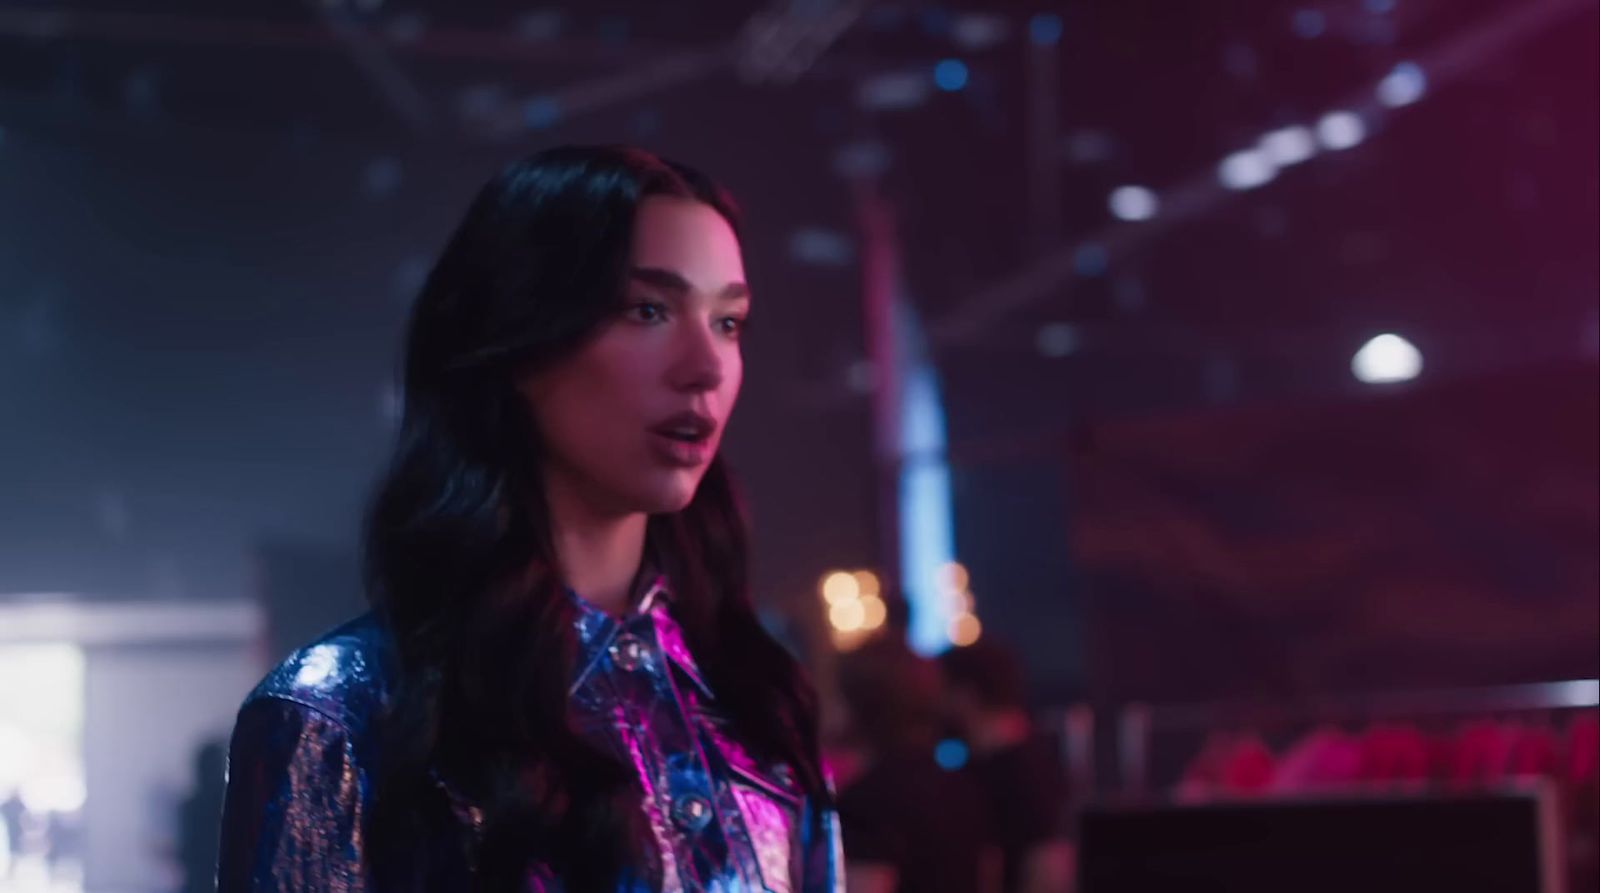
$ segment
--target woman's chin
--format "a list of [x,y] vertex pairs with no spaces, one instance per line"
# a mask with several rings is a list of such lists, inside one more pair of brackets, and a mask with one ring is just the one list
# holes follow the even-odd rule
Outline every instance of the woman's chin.
[[647,506],[644,510],[649,514],[670,514],[682,511],[692,502],[698,487],[702,474],[697,470],[693,472],[676,472],[649,488],[649,492],[640,494],[642,503]]

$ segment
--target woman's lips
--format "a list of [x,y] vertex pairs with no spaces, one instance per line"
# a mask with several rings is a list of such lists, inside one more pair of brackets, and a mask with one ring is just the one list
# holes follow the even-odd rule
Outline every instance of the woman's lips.
[[650,437],[652,451],[660,461],[671,466],[681,468],[696,468],[709,463],[713,452],[711,440],[709,436],[694,440],[679,439],[658,431],[652,431]]

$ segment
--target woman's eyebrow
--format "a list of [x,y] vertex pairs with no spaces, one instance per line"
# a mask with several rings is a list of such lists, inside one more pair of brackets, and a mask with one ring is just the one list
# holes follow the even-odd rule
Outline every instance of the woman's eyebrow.
[[679,292],[686,292],[690,290],[690,284],[681,274],[668,269],[649,267],[633,267],[630,271],[630,278],[654,286]]
[[[678,293],[687,293],[693,289],[685,277],[673,270],[651,267],[632,267],[630,271],[630,278],[643,283]],[[722,289],[719,297],[729,300],[744,299],[750,297],[750,290],[745,282],[731,282]]]

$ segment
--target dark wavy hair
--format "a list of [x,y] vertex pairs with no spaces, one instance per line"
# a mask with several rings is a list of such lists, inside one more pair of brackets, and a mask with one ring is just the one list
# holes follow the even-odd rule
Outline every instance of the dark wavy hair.
[[[481,836],[469,846],[480,890],[519,890],[530,865],[547,864],[574,890],[604,890],[629,866],[653,866],[633,770],[578,736],[567,722],[567,694],[576,648],[574,605],[564,595],[542,490],[540,436],[514,381],[568,357],[622,309],[636,208],[649,195],[668,195],[704,201],[739,230],[736,208],[724,192],[691,168],[630,148],[567,147],[545,151],[510,165],[481,189],[432,270],[413,309],[405,348],[403,414],[395,454],[370,506],[365,537],[366,591],[397,645],[399,679],[384,720],[384,754],[373,812],[370,853],[381,890],[425,888],[439,836],[453,833],[452,797],[482,810]],[[793,658],[760,626],[747,592],[747,529],[730,475],[719,455],[684,511],[649,518],[646,547],[674,583],[673,613],[740,740],[759,754],[789,763],[810,796],[827,803],[817,746],[816,698]]]

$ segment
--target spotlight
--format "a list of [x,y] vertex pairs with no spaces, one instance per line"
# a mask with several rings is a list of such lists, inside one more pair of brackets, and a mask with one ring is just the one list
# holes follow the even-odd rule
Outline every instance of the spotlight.
[[1416,378],[1422,369],[1423,363],[1421,352],[1402,336],[1386,332],[1371,339],[1354,355],[1351,364],[1352,372],[1359,381],[1370,384],[1382,384],[1406,381]]
[[1119,219],[1129,221],[1141,221],[1153,218],[1159,209],[1159,200],[1155,193],[1146,187],[1134,185],[1127,185],[1118,188],[1112,192],[1109,198],[1109,206],[1112,213]]
[[1309,159],[1315,154],[1316,148],[1315,140],[1310,130],[1303,126],[1290,126],[1271,131],[1260,140],[1259,149],[1271,163],[1279,167],[1284,167],[1299,163]]
[[1218,177],[1222,184],[1229,189],[1244,190],[1258,187],[1271,181],[1276,176],[1277,168],[1265,152],[1258,149],[1238,151],[1226,157],[1218,167]]
[[1360,116],[1350,111],[1339,110],[1327,113],[1317,123],[1317,135],[1323,146],[1329,150],[1338,151],[1353,147],[1363,141],[1366,135],[1366,125]]
[[1421,67],[1412,62],[1400,62],[1380,82],[1376,89],[1377,98],[1385,106],[1395,108],[1411,104],[1419,100],[1426,93],[1427,79]]

